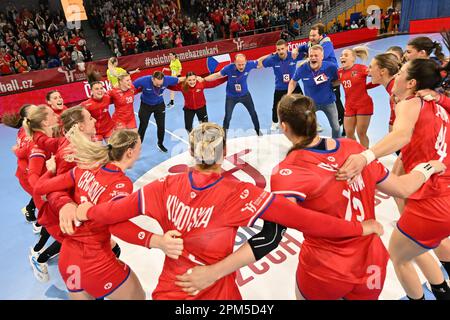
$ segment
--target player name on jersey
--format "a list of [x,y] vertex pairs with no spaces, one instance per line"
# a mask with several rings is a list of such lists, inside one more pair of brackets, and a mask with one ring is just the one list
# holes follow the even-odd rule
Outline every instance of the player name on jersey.
[[168,214],[168,219],[173,222],[177,229],[177,230],[181,231],[185,229],[189,232],[192,228],[206,228],[208,225],[212,215],[215,206],[207,207],[201,207],[199,208],[191,207],[183,203],[177,196],[173,195],[169,195],[166,202]]
[[103,193],[106,189],[106,188],[97,181],[96,182],[95,176],[92,172],[88,171],[85,171],[79,180],[78,185],[79,188],[84,191],[89,195],[89,201],[95,204],[97,204],[97,202],[99,198]]

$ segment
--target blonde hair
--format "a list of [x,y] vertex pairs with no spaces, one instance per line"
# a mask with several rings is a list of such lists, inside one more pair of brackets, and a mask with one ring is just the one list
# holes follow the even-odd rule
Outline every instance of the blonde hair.
[[324,51],[322,46],[318,44],[314,45],[309,48],[309,51],[314,50],[319,50],[323,53]]
[[119,82],[120,82],[125,78],[131,75],[126,71],[119,71],[116,76]]
[[42,122],[46,120],[48,116],[49,111],[49,107],[45,105],[30,105],[27,109],[27,115],[28,116],[24,117],[22,125],[28,137],[33,137],[33,133],[37,131],[43,131]]
[[346,49],[350,51],[351,51],[353,55],[355,58],[357,57],[364,61],[366,61],[367,60],[369,55],[368,48],[364,46],[357,46],[351,49]]
[[71,144],[74,150],[73,157],[74,161],[82,168],[91,169],[102,166],[112,161],[120,161],[128,149],[133,149],[136,145],[139,139],[139,134],[133,130],[124,129],[115,131],[110,138],[107,145],[101,145],[91,140],[79,130],[78,124],[74,124],[67,134],[67,137]]
[[212,122],[204,122],[192,130],[189,136],[191,152],[196,162],[202,169],[206,169],[218,163],[220,163],[224,155],[225,141],[225,132],[223,128],[217,124]]
[[68,132],[74,125],[85,121],[84,117],[82,112],[83,112],[84,107],[80,106],[74,106],[64,111],[61,115],[61,121],[63,125],[64,132]]
[[111,65],[111,66],[115,66],[118,62],[118,61],[117,57],[112,57],[108,59],[108,66]]

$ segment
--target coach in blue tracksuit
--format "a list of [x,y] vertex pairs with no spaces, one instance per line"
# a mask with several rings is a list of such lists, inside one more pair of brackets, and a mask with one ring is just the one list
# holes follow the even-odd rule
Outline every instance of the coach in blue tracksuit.
[[304,87],[305,95],[313,99],[316,107],[316,111],[323,111],[325,114],[330,124],[332,131],[332,137],[336,138],[340,137],[340,128],[338,118],[337,108],[335,102],[336,98],[334,93],[332,84],[337,78],[337,66],[334,64],[323,60],[323,48],[319,45],[314,45],[309,50],[309,62],[302,65],[297,69],[292,80],[290,81],[288,89],[288,94],[292,94],[298,81],[302,80]]
[[242,103],[249,113],[251,117],[257,135],[261,135],[259,122],[252,97],[248,89],[247,80],[250,70],[262,67],[257,61],[247,61],[245,55],[241,54],[237,54],[235,58],[235,62],[224,67],[221,71],[205,77],[205,81],[212,81],[223,77],[228,76],[226,91],[225,116],[223,123],[224,130],[228,130],[230,124],[232,113],[236,104],[238,103]]
[[[314,45],[319,45],[323,47],[324,57],[323,61],[335,64],[338,68],[338,63],[335,55],[334,48],[333,44],[331,40],[325,33],[325,26],[319,23],[312,26],[310,31],[309,38],[310,41],[306,44],[298,47],[299,57],[307,57],[309,48]],[[332,88],[336,98],[335,102],[337,107],[338,112],[338,116],[340,125],[344,124],[343,123],[345,110],[343,105],[341,101],[340,84],[337,85]]]
[[184,81],[184,78],[181,78],[166,76],[160,71],[155,71],[152,76],[146,76],[136,79],[132,84],[138,89],[142,88],[141,102],[138,116],[140,121],[138,131],[138,132],[143,143],[145,134],[151,114],[154,113],[154,117],[157,125],[157,136],[158,140],[157,145],[160,150],[165,153],[168,151],[163,144],[165,127],[165,104],[163,98],[163,93],[166,88],[177,84],[181,81]]

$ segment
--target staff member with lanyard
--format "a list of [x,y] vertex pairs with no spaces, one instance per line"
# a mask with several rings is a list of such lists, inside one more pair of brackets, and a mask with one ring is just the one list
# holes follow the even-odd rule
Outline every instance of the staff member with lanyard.
[[336,98],[333,92],[332,84],[337,78],[337,66],[334,64],[329,62],[323,61],[324,55],[322,46],[318,45],[314,45],[309,50],[309,63],[305,63],[297,69],[292,80],[290,81],[288,89],[288,94],[293,93],[298,81],[301,79],[304,85],[305,95],[313,99],[316,105],[316,111],[323,111],[325,114],[330,124],[332,131],[332,137],[336,138],[340,137],[340,129],[337,110],[335,102]]
[[177,85],[179,82],[184,81],[185,78],[181,78],[166,76],[161,71],[155,71],[152,76],[146,76],[136,79],[133,83],[136,89],[142,89],[141,103],[138,116],[140,121],[138,131],[142,143],[143,141],[150,117],[153,112],[157,127],[157,136],[158,140],[157,145],[162,152],[167,153],[168,151],[163,144],[165,127],[165,106],[163,96],[164,90],[169,86]]
[[223,129],[228,130],[233,110],[236,104],[242,103],[249,113],[250,115],[257,135],[262,135],[258,118],[252,97],[248,89],[247,80],[250,70],[263,67],[255,60],[247,62],[245,54],[237,54],[235,57],[235,62],[226,66],[220,71],[204,78],[207,81],[212,81],[228,76],[226,91],[225,115],[223,123]]
[[[273,131],[277,130],[279,126],[278,122],[277,107],[280,100],[287,92],[289,83],[293,76],[294,75],[299,57],[298,51],[295,50],[289,53],[287,43],[284,39],[279,39],[276,44],[276,53],[261,57],[258,61],[262,61],[262,65],[266,68],[271,67],[275,76],[275,85],[274,98],[272,112],[272,123],[271,130]],[[303,94],[303,93],[299,85],[297,85],[293,93]]]
[[[323,47],[324,57],[323,61],[333,63],[338,67],[337,59],[335,55],[334,48],[333,44],[331,40],[325,33],[325,26],[320,23],[312,26],[310,31],[309,38],[310,41],[304,45],[298,47],[299,56],[307,57],[309,48],[315,45],[319,45]],[[343,125],[345,109],[341,101],[340,84],[338,84],[332,88],[336,98],[335,104],[336,103],[338,114],[339,126]]]

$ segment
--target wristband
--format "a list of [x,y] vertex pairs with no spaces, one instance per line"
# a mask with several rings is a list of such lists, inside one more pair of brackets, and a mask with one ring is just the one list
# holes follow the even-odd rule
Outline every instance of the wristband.
[[368,165],[373,161],[377,158],[376,157],[373,151],[369,149],[366,150],[360,153],[363,157],[364,156],[367,162],[366,165]]
[[428,94],[424,96],[423,99],[423,100],[428,101],[435,101],[435,98],[430,94]]
[[429,163],[421,163],[412,169],[412,171],[418,171],[422,173],[425,177],[425,182],[429,180],[430,177],[434,174],[435,170],[433,166]]

